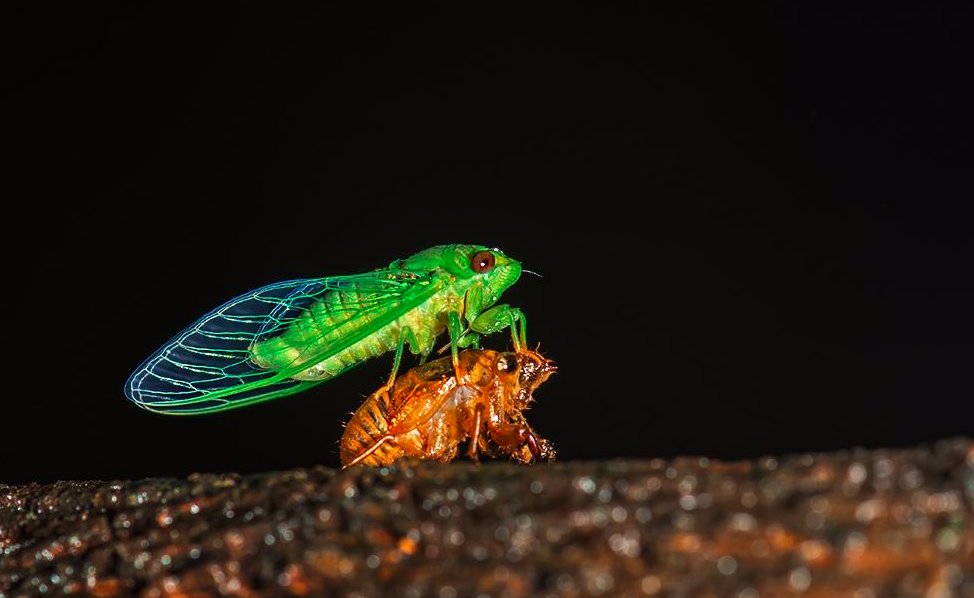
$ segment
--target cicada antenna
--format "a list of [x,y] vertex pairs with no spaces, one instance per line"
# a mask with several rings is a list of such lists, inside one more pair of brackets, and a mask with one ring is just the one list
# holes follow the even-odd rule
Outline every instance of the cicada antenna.
[[539,273],[525,269],[522,269],[522,272],[528,273],[536,276],[540,278],[544,278]]

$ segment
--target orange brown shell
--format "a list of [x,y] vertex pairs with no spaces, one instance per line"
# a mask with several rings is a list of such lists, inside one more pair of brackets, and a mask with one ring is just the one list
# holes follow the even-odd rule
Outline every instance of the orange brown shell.
[[533,399],[532,392],[556,370],[554,363],[534,351],[504,352],[472,349],[460,352],[456,374],[450,356],[417,367],[398,377],[388,393],[382,387],[361,405],[347,425],[341,440],[340,450],[342,466],[361,464],[375,466],[386,465],[405,456],[449,462],[457,455],[461,441],[470,440],[468,453],[475,460],[479,451],[508,456],[525,464],[539,459],[554,460],[554,451],[549,442],[537,436],[527,423],[522,413]]

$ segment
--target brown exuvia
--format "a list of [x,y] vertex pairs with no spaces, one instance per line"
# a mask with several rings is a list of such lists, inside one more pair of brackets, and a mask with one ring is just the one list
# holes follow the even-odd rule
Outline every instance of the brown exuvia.
[[449,462],[457,455],[460,443],[469,438],[468,455],[476,461],[478,452],[506,455],[522,463],[554,459],[555,452],[550,443],[536,434],[525,419],[523,413],[533,399],[532,392],[556,370],[555,364],[534,351],[504,352],[471,349],[460,353],[456,375],[450,356],[417,367],[397,378],[390,392],[379,389],[361,405],[347,425],[341,440],[341,462],[344,467],[359,464],[374,466],[388,465],[400,457],[415,457]]

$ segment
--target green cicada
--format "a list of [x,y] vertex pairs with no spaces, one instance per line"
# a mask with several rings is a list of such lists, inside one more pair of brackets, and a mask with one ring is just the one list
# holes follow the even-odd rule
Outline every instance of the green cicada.
[[494,305],[504,291],[518,280],[523,267],[499,250],[476,245],[443,245],[424,250],[406,259],[394,261],[387,268],[356,275],[294,280],[269,285],[231,300],[198,320],[149,357],[128,379],[124,394],[144,409],[167,414],[202,414],[240,407],[303,391],[338,375],[369,358],[396,351],[388,386],[394,382],[405,345],[424,360],[433,352],[435,340],[444,330],[448,331],[455,368],[459,348],[479,347],[479,337],[509,327],[516,350],[526,346],[526,321],[521,311],[506,305]]

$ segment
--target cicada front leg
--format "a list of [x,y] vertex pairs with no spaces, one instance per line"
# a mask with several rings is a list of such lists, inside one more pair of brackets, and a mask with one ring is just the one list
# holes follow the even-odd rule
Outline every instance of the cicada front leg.
[[555,457],[555,451],[550,442],[536,434],[527,424],[515,423],[508,423],[494,426],[489,429],[490,437],[502,452],[523,463],[529,463],[542,460],[553,461]]
[[480,314],[470,325],[471,330],[480,334],[487,335],[501,330],[506,327],[510,327],[512,342],[516,352],[521,352],[527,347],[526,332],[526,317],[519,308],[514,308],[506,304],[502,304],[493,307]]
[[458,341],[458,347],[462,349],[472,348],[479,350],[480,348],[480,334],[468,330]]
[[533,459],[541,455],[538,447],[537,440],[532,430],[527,425],[512,424],[508,424],[501,424],[491,427],[489,431],[491,438],[498,446],[501,451],[516,458],[519,457],[521,447],[527,445]]
[[[467,328],[459,337],[456,344],[458,349],[466,349],[471,348],[480,350],[480,335]],[[437,354],[442,354],[452,347],[452,343],[448,342],[436,351]],[[428,355],[424,355],[420,364],[424,363]]]

